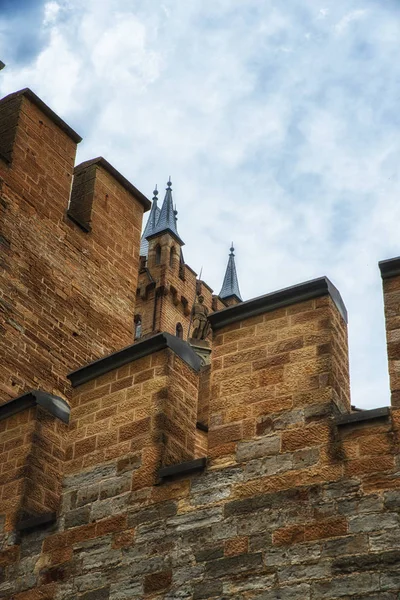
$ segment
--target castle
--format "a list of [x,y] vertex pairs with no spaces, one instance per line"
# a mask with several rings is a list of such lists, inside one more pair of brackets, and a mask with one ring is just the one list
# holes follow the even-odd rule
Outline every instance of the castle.
[[[399,448],[400,414],[400,257],[381,262],[392,407],[361,411],[350,406],[346,308],[337,290],[326,276],[242,302],[232,250],[219,296],[185,264],[169,180],[161,208],[151,202],[102,157],[74,166],[80,136],[31,91],[25,88],[0,100],[0,454],[0,598],[19,600],[244,599],[249,600],[398,599],[400,586],[400,471]],[[197,309],[209,318],[195,322]],[[144,212],[151,212],[141,236]]]

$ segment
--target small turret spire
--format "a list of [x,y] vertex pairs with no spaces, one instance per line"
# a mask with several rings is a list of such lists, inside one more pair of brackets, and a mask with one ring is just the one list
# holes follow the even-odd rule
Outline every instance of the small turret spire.
[[180,245],[184,245],[177,231],[177,216],[176,205],[174,209],[172,197],[172,187],[171,176],[167,183],[166,193],[156,226],[151,233],[147,235],[147,238],[154,235],[165,232],[169,232],[177,240]]
[[242,300],[240,293],[237,274],[236,270],[234,248],[233,242],[232,242],[226,271],[222,287],[219,295],[221,299],[226,299],[235,297],[240,303]]
[[140,251],[140,256],[148,256],[148,244],[147,237],[151,235],[156,227],[160,214],[160,210],[157,205],[157,200],[158,193],[157,186],[156,184],[153,194],[153,199],[151,210],[143,233],[141,238]]

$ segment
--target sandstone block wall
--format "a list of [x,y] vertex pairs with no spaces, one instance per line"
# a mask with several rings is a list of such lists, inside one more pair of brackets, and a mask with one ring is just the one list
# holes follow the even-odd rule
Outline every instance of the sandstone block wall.
[[379,264],[383,281],[383,290],[385,315],[387,346],[391,396],[391,405],[400,409],[400,258],[395,258],[385,261],[383,261]]
[[[68,405],[60,399],[49,398],[46,394],[33,392],[0,407],[0,463],[1,467],[0,482],[1,495],[0,516],[3,532],[7,536],[32,517],[44,516],[59,510],[61,499],[61,490],[66,451],[69,411]],[[64,415],[61,420],[58,408],[53,408],[56,400]]]
[[8,123],[9,131],[0,148],[0,342],[0,402],[16,397],[25,391],[38,388],[67,397],[69,388],[65,375],[71,370],[133,342],[133,319],[138,267],[138,253],[143,210],[150,204],[136,189],[136,195],[121,183],[123,177],[111,173],[108,163],[98,161],[94,167],[94,193],[90,232],[85,232],[66,216],[73,178],[76,146],[80,138],[29,90],[3,99],[0,103],[0,123]]

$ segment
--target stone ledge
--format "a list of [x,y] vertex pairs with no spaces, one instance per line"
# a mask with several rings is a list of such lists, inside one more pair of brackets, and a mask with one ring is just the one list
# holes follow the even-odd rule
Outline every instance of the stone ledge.
[[158,472],[159,479],[163,479],[179,475],[184,475],[192,473],[198,471],[203,470],[206,466],[207,459],[205,458],[201,458],[186,462],[161,468]]
[[385,279],[399,275],[400,275],[400,256],[395,258],[389,259],[381,261],[378,264],[381,274],[382,279]]
[[201,360],[188,343],[166,332],[152,336],[87,365],[71,373],[67,376],[74,388],[119,367],[164,349],[169,348],[196,372],[199,372],[201,368]]
[[209,320],[214,331],[239,321],[258,315],[312,299],[329,295],[332,299],[341,315],[347,324],[347,311],[339,292],[327,277],[322,277],[268,294],[256,298],[222,310],[214,313],[209,316]]
[[57,521],[57,516],[55,512],[50,512],[41,515],[35,516],[25,519],[16,524],[16,530],[21,532],[42,526],[48,525],[53,523]]
[[38,107],[43,113],[76,143],[80,143],[82,141],[82,137],[78,134],[64,121],[49,107],[31,90],[28,87],[8,95],[1,99],[1,102],[21,96],[25,97]]
[[69,423],[70,413],[70,408],[67,402],[60,397],[38,390],[32,390],[32,391],[11,400],[5,403],[0,406],[0,421],[12,416],[26,409],[38,406],[44,409],[55,417],[67,424]]
[[338,426],[343,426],[355,424],[363,422],[377,419],[381,419],[390,417],[390,411],[389,407],[382,407],[375,409],[355,412],[338,416],[335,421]]
[[105,159],[102,157],[98,157],[84,162],[76,166],[74,170],[74,175],[91,166],[96,165],[103,168],[106,171],[123,187],[143,205],[145,211],[148,211],[151,207],[151,201],[141,192],[118,171]]

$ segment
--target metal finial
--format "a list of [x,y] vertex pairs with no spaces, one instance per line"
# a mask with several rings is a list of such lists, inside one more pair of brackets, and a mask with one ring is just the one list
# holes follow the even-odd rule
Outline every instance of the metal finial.
[[234,249],[233,242],[232,242],[230,250],[231,256],[235,255],[234,254]]
[[167,183],[168,188],[171,188],[172,184],[171,180],[171,176],[169,176],[169,179]]
[[153,200],[157,200],[158,191],[157,188],[157,183],[153,192]]

